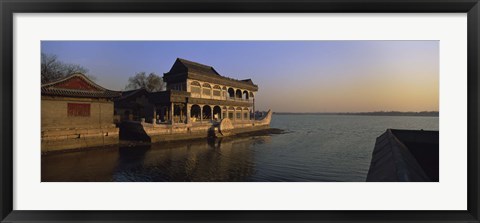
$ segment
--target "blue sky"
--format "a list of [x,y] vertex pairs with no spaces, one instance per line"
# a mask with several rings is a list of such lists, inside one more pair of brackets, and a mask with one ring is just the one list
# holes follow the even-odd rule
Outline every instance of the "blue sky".
[[55,54],[62,62],[79,64],[89,69],[89,74],[96,77],[96,83],[113,90],[123,90],[127,82],[128,78],[138,72],[152,72],[162,75],[170,69],[177,57],[183,58],[212,66],[222,75],[238,79],[251,78],[259,87],[256,102],[257,109],[265,110],[270,108],[275,111],[294,112],[349,112],[390,110],[405,111],[413,111],[438,110],[439,60],[439,41],[42,41],[41,46],[42,53]]

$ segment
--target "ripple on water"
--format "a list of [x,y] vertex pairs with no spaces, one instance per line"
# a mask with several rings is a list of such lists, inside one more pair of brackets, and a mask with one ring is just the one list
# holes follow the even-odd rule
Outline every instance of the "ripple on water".
[[238,181],[287,182],[365,181],[376,138],[388,128],[438,130],[438,117],[396,117],[313,115],[273,115],[271,126],[285,131],[276,130],[260,135],[249,134],[239,137],[229,137],[213,141],[203,140],[169,143],[160,143],[149,145],[112,146],[102,149],[55,154],[42,155],[42,181],[120,181],[125,182],[134,181],[138,182],[183,181],[190,182],[219,181],[234,182]]

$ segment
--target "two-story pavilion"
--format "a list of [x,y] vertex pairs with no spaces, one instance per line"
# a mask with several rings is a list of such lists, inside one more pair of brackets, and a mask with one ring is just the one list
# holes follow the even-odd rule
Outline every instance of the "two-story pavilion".
[[227,117],[235,123],[249,121],[252,119],[251,114],[254,110],[254,101],[255,95],[258,90],[258,86],[253,83],[251,79],[241,80],[237,80],[220,75],[213,67],[190,61],[183,59],[177,58],[170,71],[164,74],[163,78],[166,83],[167,91],[151,93],[149,99],[151,103],[155,104],[155,113],[154,118],[160,119],[161,122],[183,123],[209,122],[215,120],[220,120]]

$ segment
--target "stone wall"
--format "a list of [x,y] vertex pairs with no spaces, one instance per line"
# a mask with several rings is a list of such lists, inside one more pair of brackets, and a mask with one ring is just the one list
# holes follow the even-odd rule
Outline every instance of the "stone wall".
[[[66,98],[50,97],[42,96],[41,107],[41,151],[42,153],[51,151],[73,149],[88,147],[93,147],[107,145],[118,144],[119,140],[119,131],[113,122],[114,117],[113,102],[101,99]],[[68,116],[68,103],[85,104],[90,104],[90,116]]]
[[81,128],[64,129],[48,130],[42,131],[41,144],[41,151],[42,153],[61,150],[77,149],[80,148],[95,147],[107,145],[113,145],[119,143],[119,129],[113,126],[109,128],[89,128],[91,129]]
[[[147,123],[139,123],[139,127],[134,131],[142,131],[150,137],[150,142],[174,141],[181,140],[185,140],[202,138],[206,138],[215,133],[218,132],[217,127],[215,127],[210,123],[206,123],[198,125],[193,126],[188,124],[177,124],[173,126],[160,124],[161,125],[154,125]],[[249,132],[262,130],[270,128],[268,123],[262,123],[247,122],[243,123],[235,123],[231,133],[236,134]],[[124,126],[128,129],[133,130],[133,125],[137,125],[133,122],[131,122],[130,126]]]
[[[42,96],[41,107],[41,124],[42,130],[68,128],[108,128],[113,124],[114,112],[113,102],[105,100],[93,99],[67,98],[51,97]],[[86,117],[76,117],[68,116],[67,111],[68,103],[90,104],[90,116]]]

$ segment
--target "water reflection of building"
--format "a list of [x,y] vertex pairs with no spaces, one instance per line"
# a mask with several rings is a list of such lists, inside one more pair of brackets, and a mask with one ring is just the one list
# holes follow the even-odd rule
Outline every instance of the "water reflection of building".
[[[147,93],[143,90],[131,92],[125,92],[123,96],[116,101],[117,114],[126,117],[133,113],[144,116],[145,121],[159,123],[182,123],[187,124],[206,121],[219,120],[226,117],[235,122],[240,122],[252,119],[252,115],[254,108],[254,99],[258,86],[253,83],[251,79],[241,80],[237,80],[220,75],[213,67],[182,59],[177,59],[173,65],[169,72],[165,73],[163,78],[167,85],[167,90],[159,92]],[[138,97],[144,97],[148,94],[148,101],[151,105],[146,105],[149,103],[139,102]]]
[[41,182],[78,182],[113,181],[112,177],[115,172],[115,168],[118,164],[120,157],[120,155],[115,146],[107,146],[102,149],[92,150],[84,150],[79,152],[59,153],[55,154],[43,155],[41,161]]
[[93,150],[70,153],[52,154],[42,157],[42,181],[136,181],[140,182],[153,181],[194,181],[198,182],[209,181],[229,182],[234,181],[252,181],[252,177],[255,173],[255,145],[269,142],[271,136],[258,136],[254,137],[230,137],[209,141],[205,139],[193,141],[180,141],[139,146],[117,148],[113,145],[111,149],[101,150]]
[[[260,136],[262,137],[227,138],[208,140],[200,140],[185,142],[174,142],[162,144],[152,144],[152,148],[147,151],[142,161],[142,168],[131,169],[126,166],[118,166],[114,178],[121,180],[129,179],[129,181],[192,181],[196,182],[213,181],[227,182],[236,181],[250,181],[252,176],[255,172],[254,153],[253,144],[263,143],[267,142],[270,136]],[[127,153],[122,155],[128,155]]]

